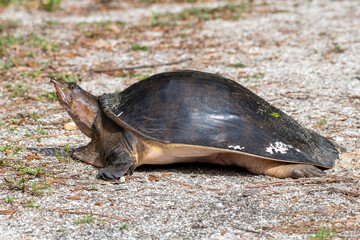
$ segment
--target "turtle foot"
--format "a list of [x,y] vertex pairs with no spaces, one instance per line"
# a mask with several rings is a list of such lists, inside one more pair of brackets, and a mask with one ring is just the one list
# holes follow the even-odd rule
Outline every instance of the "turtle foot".
[[124,175],[124,171],[119,170],[115,167],[114,166],[110,166],[110,167],[99,169],[96,178],[99,179],[109,181],[114,181],[118,180],[125,175],[132,175],[134,170],[135,170],[135,167],[131,166],[126,172]]
[[293,167],[292,165],[290,177],[295,178],[302,178],[315,177],[319,177],[325,175],[326,175],[326,173],[318,168],[312,165],[308,165],[296,164]]
[[128,153],[124,151],[122,147],[116,147],[118,148],[114,148],[106,154],[106,161],[108,165],[106,168],[99,169],[97,177],[98,179],[107,180],[116,180],[121,178],[122,176],[127,175],[131,175],[135,169],[134,159],[133,156]]
[[300,164],[284,164],[279,163],[276,165],[268,168],[265,172],[265,174],[271,176],[279,178],[303,178],[316,177],[320,177],[327,174],[318,168],[312,165]]

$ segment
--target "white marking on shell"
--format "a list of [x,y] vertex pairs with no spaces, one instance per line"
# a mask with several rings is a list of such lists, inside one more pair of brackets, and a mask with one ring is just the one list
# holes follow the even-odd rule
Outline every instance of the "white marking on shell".
[[229,145],[228,148],[233,148],[235,150],[240,150],[240,151],[245,149],[245,147],[240,147],[240,145],[232,146],[234,145]]
[[121,112],[116,116],[119,117],[121,116],[123,112]]
[[266,148],[266,152],[269,152],[270,154],[277,153],[286,154],[289,149],[294,147],[291,145],[285,144],[281,142],[275,142],[274,145],[271,143],[270,143],[269,147]]

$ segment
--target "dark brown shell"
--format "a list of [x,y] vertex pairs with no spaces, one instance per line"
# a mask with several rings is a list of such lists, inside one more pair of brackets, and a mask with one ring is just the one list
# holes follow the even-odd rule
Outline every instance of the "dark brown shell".
[[143,138],[156,140],[165,143],[175,143],[231,150],[283,161],[312,164],[326,168],[333,167],[335,161],[338,157],[338,152],[330,141],[314,132],[304,128],[297,122],[283,112],[241,85],[231,80],[212,74],[196,71],[175,71],[157,74],[133,85],[120,93],[106,94],[99,97],[100,104],[107,116],[123,127]]

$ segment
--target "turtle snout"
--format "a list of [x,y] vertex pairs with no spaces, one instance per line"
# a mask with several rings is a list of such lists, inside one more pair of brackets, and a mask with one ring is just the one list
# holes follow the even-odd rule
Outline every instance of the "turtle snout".
[[68,88],[66,84],[67,83],[63,83],[51,77],[50,82],[54,84],[56,90],[60,103],[65,103],[66,105],[70,105],[71,101],[71,99],[66,92],[66,91]]

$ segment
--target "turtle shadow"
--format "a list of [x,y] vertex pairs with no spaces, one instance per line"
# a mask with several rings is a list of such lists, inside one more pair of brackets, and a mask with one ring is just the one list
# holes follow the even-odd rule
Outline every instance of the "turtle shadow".
[[67,149],[64,147],[32,147],[27,149],[33,152],[44,154],[46,156],[56,157],[60,157],[64,158],[71,157],[72,151],[73,153],[73,148]]
[[[234,166],[225,166],[213,164],[205,163],[174,163],[176,164],[160,165],[142,165],[136,168],[135,172],[142,172],[150,174],[160,174],[172,172],[187,175],[198,175],[221,176],[250,176],[254,175],[250,173],[245,169],[240,167]],[[64,159],[71,157],[74,161],[79,161],[71,156],[75,148],[66,149],[65,147],[33,147],[31,148],[26,148],[32,151],[43,154],[47,156],[56,157],[60,157]]]
[[170,172],[173,173],[177,173],[187,175],[199,175],[222,176],[252,176],[252,174],[245,169],[240,167],[234,166],[225,166],[212,164],[202,163],[175,163],[177,164],[161,165],[142,165],[136,168],[136,172],[150,173],[148,174],[155,173],[161,174]]

